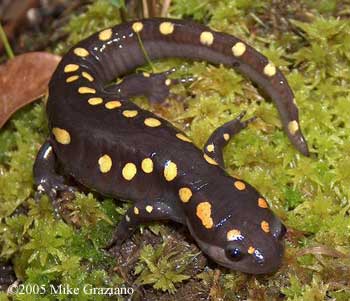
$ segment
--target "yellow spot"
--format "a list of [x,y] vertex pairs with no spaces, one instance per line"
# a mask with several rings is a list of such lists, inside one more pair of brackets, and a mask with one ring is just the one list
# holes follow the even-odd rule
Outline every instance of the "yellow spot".
[[171,79],[167,79],[166,78],[165,83],[166,86],[170,86],[171,84]]
[[141,73],[144,75],[142,76],[149,78],[150,77],[150,73],[146,72]]
[[76,81],[79,77],[78,75],[73,75],[75,76],[71,76],[66,79],[67,84],[68,83]]
[[227,141],[230,139],[230,134],[226,133],[224,133],[223,136],[224,140]]
[[209,229],[213,227],[213,221],[211,217],[211,204],[208,202],[202,202],[198,204],[196,208],[196,213],[197,217],[201,220],[202,224],[205,228]]
[[154,118],[147,118],[144,120],[144,124],[149,127],[157,127],[161,125],[161,123],[158,119]]
[[73,64],[69,64],[65,66],[64,71],[66,73],[77,71],[79,69],[79,65]]
[[237,189],[242,191],[243,190],[247,187],[246,186],[244,182],[240,181],[236,181],[235,180],[234,185]]
[[141,165],[142,170],[146,173],[151,173],[153,170],[153,162],[151,158],[146,158],[142,160]]
[[268,205],[265,199],[263,198],[259,198],[258,201],[258,206],[261,208],[268,208]]
[[100,170],[102,173],[106,173],[111,170],[112,164],[112,160],[109,155],[106,154],[99,158],[98,162],[100,169]]
[[203,45],[207,45],[209,46],[213,44],[214,38],[213,34],[211,32],[205,31],[201,33],[200,37],[200,41]]
[[148,204],[145,208],[145,210],[149,213],[151,213],[153,211],[153,207],[149,205]]
[[138,115],[138,111],[134,110],[125,110],[122,112],[123,116],[124,116],[128,118],[132,118]]
[[92,105],[97,105],[102,103],[103,101],[103,99],[98,97],[92,97],[94,98],[89,98],[88,101],[89,104]]
[[190,199],[192,196],[192,192],[190,188],[184,187],[179,189],[179,196],[181,201],[185,203],[187,203]]
[[218,165],[218,163],[213,159],[206,154],[204,154],[204,159],[210,164],[214,165]]
[[159,27],[160,33],[164,35],[168,35],[172,33],[173,33],[174,29],[174,24],[170,22],[162,22]]
[[80,87],[78,90],[79,93],[82,94],[95,94],[96,92],[96,90],[92,88],[86,87]]
[[82,71],[82,76],[87,79],[87,80],[91,82],[94,81],[94,78],[88,73],[84,71],[83,73]]
[[236,240],[241,236],[241,232],[237,229],[233,229],[227,232],[227,241],[231,241]]
[[112,36],[112,29],[108,28],[110,29],[106,29],[100,32],[99,34],[99,38],[101,41],[105,41],[110,39]]
[[265,66],[263,71],[265,75],[269,76],[270,77],[274,76],[276,73],[276,68],[273,63],[269,62],[271,63],[269,63]]
[[136,207],[134,207],[134,214],[137,215],[139,214],[139,209]]
[[134,23],[133,23],[132,27],[133,31],[137,33],[142,31],[143,27],[143,24],[140,22],[136,22]]
[[129,181],[133,179],[137,172],[136,164],[130,163],[125,164],[125,165],[122,170],[122,175],[124,179]]
[[176,137],[181,140],[187,142],[191,142],[189,143],[193,142],[187,137],[181,133],[178,133],[177,132]]
[[261,223],[261,227],[264,232],[268,233],[270,230],[269,223],[263,220]]
[[288,123],[288,130],[292,135],[296,135],[294,134],[299,130],[299,126],[297,121],[295,120],[294,120]]
[[238,57],[243,55],[244,54],[246,50],[246,46],[245,44],[241,42],[237,42],[232,48],[232,52],[234,56]]
[[66,145],[70,143],[71,142],[71,138],[69,132],[67,130],[55,127],[52,130],[52,132],[55,137],[56,141],[60,143],[60,144],[64,144]]
[[251,254],[253,254],[255,252],[255,248],[251,246],[248,248],[248,253]]
[[177,175],[177,165],[173,162],[169,160],[169,161],[166,162],[164,169],[164,176],[167,181],[172,181]]
[[214,145],[213,144],[209,144],[209,146],[208,144],[206,148],[208,152],[213,152],[214,150]]
[[82,57],[86,57],[90,54],[89,53],[85,48],[82,48],[78,47],[80,48],[75,48],[73,51],[77,56]]
[[121,106],[121,102],[116,100],[114,101],[110,101],[105,104],[105,107],[108,109],[112,109],[117,108]]

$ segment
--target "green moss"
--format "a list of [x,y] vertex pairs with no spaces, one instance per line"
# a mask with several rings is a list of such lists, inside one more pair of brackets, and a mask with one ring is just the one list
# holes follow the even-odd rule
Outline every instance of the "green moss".
[[155,249],[150,245],[146,245],[141,251],[139,261],[135,268],[135,274],[139,275],[136,282],[143,285],[152,284],[154,288],[171,293],[175,293],[175,284],[181,282],[190,278],[190,276],[182,274],[188,263],[193,258],[195,254],[188,253],[186,254],[181,254],[175,250],[170,250],[166,241]]
[[120,22],[120,8],[125,6],[124,1],[116,0],[113,1],[109,0],[97,0],[93,5],[89,5],[86,11],[78,15],[72,17],[68,23],[64,28],[64,32],[68,33],[68,37],[64,43],[60,44],[56,47],[55,52],[59,54],[64,54],[67,48],[71,47],[83,39],[94,33],[99,30],[112,26]]
[[100,209],[100,203],[96,201],[96,200],[91,193],[86,196],[80,193],[77,193],[73,202],[67,206],[71,212],[70,215],[71,219],[76,223],[83,226],[95,225],[98,220],[104,220],[112,225],[112,222],[107,215],[103,213]]
[[202,20],[207,17],[211,14],[210,12],[212,7],[212,3],[214,3],[214,1],[210,0],[189,0],[191,1],[185,0],[175,0],[170,10],[172,14],[183,17],[186,16],[191,17],[195,20]]
[[[77,194],[74,201],[66,205],[67,223],[54,219],[50,202],[45,196],[37,204],[33,199],[32,167],[37,150],[47,135],[45,113],[42,105],[36,104],[23,109],[14,116],[0,133],[0,253],[1,259],[10,259],[14,262],[17,276],[26,283],[46,284],[61,283],[81,288],[88,283],[97,286],[119,286],[128,281],[128,285],[142,285],[145,291],[170,300],[169,293],[175,294],[186,289],[186,283],[193,281],[209,288],[211,295],[224,300],[260,299],[275,300],[283,293],[287,300],[350,300],[350,284],[344,280],[349,279],[350,263],[348,258],[310,252],[300,257],[300,251],[325,246],[348,255],[350,251],[350,125],[350,20],[339,17],[350,9],[348,4],[333,0],[292,2],[282,10],[272,1],[220,1],[174,0],[170,11],[173,16],[192,18],[242,38],[261,51],[281,67],[295,93],[300,113],[301,126],[308,141],[312,155],[308,158],[302,157],[292,146],[283,132],[276,108],[262,97],[251,83],[231,69],[211,66],[204,62],[185,62],[173,59],[160,62],[152,62],[157,72],[182,65],[173,77],[193,75],[199,79],[190,85],[173,87],[173,92],[181,96],[182,101],[170,99],[167,106],[151,106],[141,97],[136,103],[161,115],[186,132],[198,146],[202,147],[211,132],[220,125],[234,118],[243,110],[247,110],[247,118],[257,115],[257,120],[231,141],[224,151],[227,170],[230,174],[245,179],[267,197],[271,206],[291,230],[288,236],[285,263],[275,275],[252,277],[222,269],[218,273],[210,269],[205,270],[192,268],[192,273],[184,267],[198,254],[177,241],[177,249],[158,224],[150,227],[163,243],[141,247],[140,256],[125,259],[127,277],[122,279],[114,270],[114,259],[103,251],[114,228],[128,208],[128,204],[115,203],[108,199],[100,201],[91,194]],[[84,12],[72,18],[65,29],[69,34],[65,42],[57,46],[56,51],[63,53],[71,46],[93,32],[119,22],[119,9],[111,1],[98,0]],[[15,300],[86,300],[87,296],[27,296],[16,296]],[[143,66],[139,70],[150,71],[150,66]],[[278,22],[287,18],[289,22]],[[0,298],[6,299],[3,293]]]
[[2,292],[0,292],[0,301],[9,301],[9,300],[6,293]]
[[322,281],[316,277],[313,278],[310,285],[302,285],[297,278],[292,276],[290,279],[291,283],[290,288],[282,290],[286,295],[288,301],[301,301],[305,300],[316,301],[320,301],[325,300],[328,287]]
[[47,132],[43,120],[44,113],[41,106],[35,106],[33,107],[24,109],[16,114],[8,126],[8,131],[1,131],[0,138],[2,147],[8,147],[3,149],[0,157],[2,160],[0,167],[0,200],[0,217],[6,217],[13,213],[16,208],[28,197],[32,191],[32,162],[29,158],[33,159],[37,153],[37,148],[43,140],[42,135]]

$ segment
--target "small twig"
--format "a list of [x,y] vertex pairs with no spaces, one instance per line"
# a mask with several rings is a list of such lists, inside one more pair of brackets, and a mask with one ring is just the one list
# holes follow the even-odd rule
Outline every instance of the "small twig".
[[150,5],[151,17],[157,17],[158,15],[157,5],[157,1],[156,0],[152,0]]
[[11,59],[15,57],[9,42],[1,24],[0,22],[0,39],[2,42],[4,46],[6,52],[9,59]]
[[161,17],[166,17],[168,13],[169,8],[171,3],[171,0],[164,0],[161,12]]
[[138,40],[141,50],[143,53],[147,62],[150,66],[152,70],[152,72],[155,72],[155,69],[149,56],[145,48],[144,47],[143,43],[139,34],[140,33],[136,33],[137,35]]
[[142,0],[143,8],[143,17],[145,18],[149,18],[149,12],[147,0]]

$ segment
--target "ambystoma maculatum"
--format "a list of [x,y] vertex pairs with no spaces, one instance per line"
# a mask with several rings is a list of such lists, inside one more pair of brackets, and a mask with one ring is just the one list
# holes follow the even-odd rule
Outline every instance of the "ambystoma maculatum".
[[265,199],[251,186],[242,180],[230,176],[225,172],[222,151],[228,140],[248,124],[241,121],[242,115],[219,128],[211,135],[202,151],[195,146],[185,134],[160,117],[135,105],[128,98],[137,95],[145,95],[152,101],[161,102],[168,96],[169,86],[179,81],[168,78],[169,72],[154,74],[135,74],[126,76],[121,83],[107,86],[110,81],[125,74],[146,63],[145,53],[151,60],[166,57],[180,57],[211,62],[235,68],[261,87],[277,105],[286,133],[296,148],[303,154],[308,155],[307,146],[300,129],[297,109],[292,92],[285,78],[272,62],[242,41],[230,35],[214,31],[204,26],[184,20],[160,19],[147,19],[126,23],[103,30],[77,44],[62,59],[50,82],[47,110],[51,135],[40,150],[34,168],[35,177],[39,191],[48,193],[55,205],[57,191],[68,189],[62,177],[55,173],[56,161],[63,167],[64,174],[71,176],[80,183],[104,195],[124,200],[132,200],[134,204],[119,224],[112,238],[112,244],[120,245],[135,229],[140,223],[155,220],[171,220],[186,225],[201,249],[216,262],[228,268],[254,274],[268,273],[276,270],[281,262],[283,251],[282,238],[285,232],[285,227],[269,208]]

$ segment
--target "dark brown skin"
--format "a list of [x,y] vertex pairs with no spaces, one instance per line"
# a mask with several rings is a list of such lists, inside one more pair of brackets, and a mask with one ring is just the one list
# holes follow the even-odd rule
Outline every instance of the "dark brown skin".
[[93,35],[72,48],[63,58],[51,80],[47,108],[51,135],[40,151],[34,169],[38,190],[49,194],[55,205],[57,191],[69,189],[64,184],[64,179],[55,172],[56,161],[64,168],[65,173],[89,188],[117,199],[128,199],[134,202],[115,232],[110,244],[119,246],[143,222],[169,219],[186,225],[202,250],[218,263],[229,268],[253,274],[269,273],[275,271],[280,265],[283,254],[282,239],[286,229],[269,208],[264,198],[249,184],[229,176],[223,168],[222,149],[230,138],[247,126],[248,121],[241,122],[243,115],[217,129],[208,140],[203,153],[186,136],[165,120],[140,108],[128,100],[132,96],[145,94],[151,101],[162,102],[168,95],[170,85],[179,81],[170,81],[167,77],[169,73],[134,75],[127,76],[121,84],[106,88],[107,83],[113,79],[124,75],[147,62],[139,40],[151,60],[166,57],[181,57],[234,67],[261,87],[277,105],[285,129],[289,137],[298,150],[307,155],[307,146],[300,130],[297,110],[293,94],[281,72],[263,56],[245,43],[230,35],[213,31],[201,25],[181,20],[159,19],[148,19],[122,24]]

